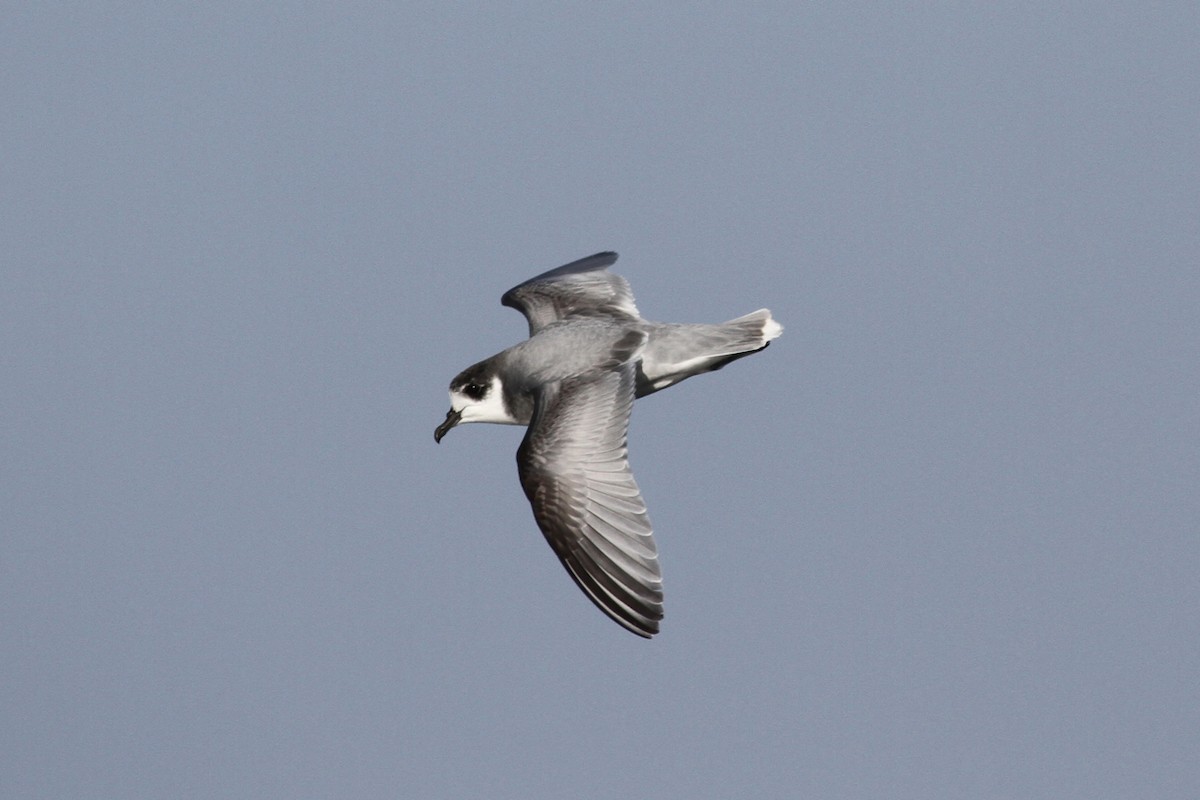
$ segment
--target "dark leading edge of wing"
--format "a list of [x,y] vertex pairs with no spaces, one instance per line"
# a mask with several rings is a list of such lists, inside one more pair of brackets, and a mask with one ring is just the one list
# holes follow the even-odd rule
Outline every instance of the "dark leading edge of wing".
[[645,505],[627,462],[626,437],[633,399],[636,365],[627,362],[612,370],[599,371],[544,386],[537,395],[534,416],[517,454],[520,479],[541,531],[574,580],[601,610],[630,631],[648,638],[658,632],[663,613],[660,568]]
[[638,319],[639,315],[628,283],[621,277],[604,270],[618,259],[616,252],[601,252],[546,272],[522,283],[506,292],[501,299],[503,305],[517,309],[527,318],[531,337],[548,324],[574,315],[592,315],[599,314],[628,319]]

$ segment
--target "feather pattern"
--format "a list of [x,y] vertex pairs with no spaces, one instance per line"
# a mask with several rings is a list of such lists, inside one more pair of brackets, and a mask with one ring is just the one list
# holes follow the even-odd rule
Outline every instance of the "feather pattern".
[[620,276],[606,271],[617,259],[616,252],[601,252],[543,273],[512,288],[502,296],[501,304],[518,310],[527,318],[531,337],[553,322],[577,316],[601,316],[626,320],[640,319],[629,284]]
[[520,478],[540,529],[572,578],[599,608],[627,629],[647,638],[657,632],[663,615],[661,574],[647,510],[628,464],[626,438],[635,389],[635,363],[630,361],[543,386],[536,393],[534,415],[517,455]]

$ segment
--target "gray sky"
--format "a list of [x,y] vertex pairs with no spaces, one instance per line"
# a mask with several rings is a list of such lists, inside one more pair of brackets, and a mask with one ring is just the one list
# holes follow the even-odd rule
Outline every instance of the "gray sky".
[[[0,302],[0,795],[9,798],[632,798],[1188,798],[1200,795],[1200,491],[1200,12],[1195,4],[695,4],[213,4],[21,4],[0,20],[0,239],[4,243]],[[647,643],[621,630],[586,602],[543,542],[516,480],[517,428],[471,425],[433,445],[454,373],[526,335],[524,319],[497,303],[503,290],[538,272],[602,249],[616,249],[644,315],[671,321],[719,321],[769,305],[787,332],[766,352],[637,403],[630,451],[662,548],[668,610],[661,636]]]

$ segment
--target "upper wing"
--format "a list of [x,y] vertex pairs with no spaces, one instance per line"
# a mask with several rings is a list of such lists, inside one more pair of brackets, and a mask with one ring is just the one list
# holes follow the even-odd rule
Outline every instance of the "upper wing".
[[611,370],[598,371],[545,386],[537,394],[534,415],[517,455],[521,482],[543,534],[577,584],[601,610],[628,630],[648,638],[657,632],[663,615],[661,577],[650,520],[627,460],[626,437],[634,394],[635,364],[627,362]]
[[506,292],[502,297],[502,304],[519,310],[528,320],[531,336],[550,323],[574,315],[598,314],[628,319],[640,319],[629,285],[625,279],[604,269],[617,261],[616,252],[602,252],[546,272],[522,283]]

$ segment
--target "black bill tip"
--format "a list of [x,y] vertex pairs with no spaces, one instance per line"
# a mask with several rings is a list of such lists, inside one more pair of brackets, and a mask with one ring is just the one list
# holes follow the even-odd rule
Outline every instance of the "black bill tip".
[[461,418],[461,411],[457,411],[452,408],[447,414],[445,419],[435,430],[434,434],[435,442],[440,443],[441,440],[449,430],[457,425]]

